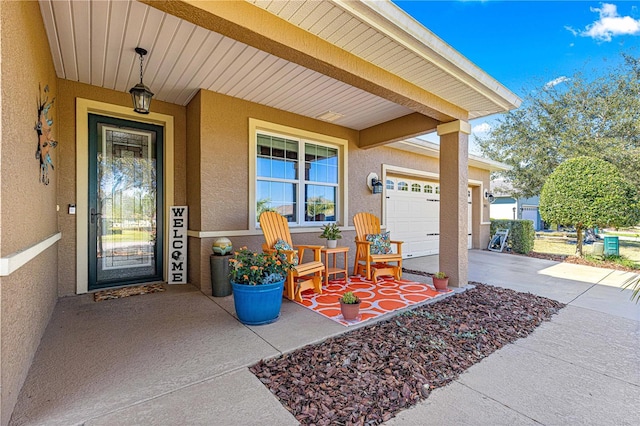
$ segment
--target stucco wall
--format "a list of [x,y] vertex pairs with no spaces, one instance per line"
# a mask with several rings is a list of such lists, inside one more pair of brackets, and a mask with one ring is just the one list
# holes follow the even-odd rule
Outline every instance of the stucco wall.
[[[59,283],[58,293],[61,297],[76,294],[76,215],[68,215],[67,206],[76,203],[76,98],[82,98],[120,106],[131,106],[131,96],[127,93],[106,89],[66,80],[58,80],[59,94],[57,99],[58,113],[61,125],[59,129],[59,151],[60,159],[59,176],[58,203],[61,207],[58,217],[62,238],[59,245],[59,269],[58,273]],[[187,204],[186,189],[186,108],[178,105],[152,100],[151,111],[174,116],[174,205],[183,205]],[[131,119],[136,119],[134,114]]]
[[193,230],[202,230],[200,203],[201,195],[200,162],[201,110],[201,94],[199,91],[187,107],[187,131],[186,154],[186,162],[188,165],[186,172],[186,178],[189,183],[186,190],[187,198],[187,202],[189,206],[189,228]]
[[[383,164],[398,167],[435,173],[440,172],[438,159],[388,147],[361,149],[357,146],[358,132],[350,129],[219,94],[203,90],[187,106],[188,118],[188,186],[190,213],[190,231],[249,231],[249,118],[256,119],[348,140],[348,223],[344,225],[352,226],[354,213],[365,211],[382,216],[384,199],[381,195],[372,195],[366,183],[366,176],[373,171],[382,176]],[[211,245],[215,238],[189,237],[189,281],[206,293],[211,295],[209,258],[211,254]],[[260,230],[230,237],[235,247],[247,246],[252,249],[259,250],[263,241]],[[293,237],[295,244],[323,244],[324,240],[318,239],[319,231],[315,228],[307,233],[295,233]],[[469,178],[483,183],[488,188],[489,175],[488,171],[470,167]],[[351,247],[349,263],[353,262],[355,232],[346,230],[340,243]],[[481,240],[485,239],[480,226]],[[484,217],[488,219],[488,206],[486,212]]]
[[[49,86],[49,99],[60,94],[43,24],[37,2],[2,2],[0,9],[0,38],[2,106],[0,177],[0,253],[4,257],[25,249],[46,239],[57,232],[56,205],[56,189],[59,183],[60,152],[57,148],[50,153],[56,170],[49,170],[50,185],[39,182],[39,162],[35,157],[38,139],[34,126],[37,121],[38,100],[45,86]],[[41,337],[56,303],[57,265],[56,249],[54,245],[23,266],[0,280],[0,351],[1,425],[7,424]],[[47,117],[53,120],[52,137],[58,140],[60,124],[57,99]]]
[[485,249],[488,245],[490,237],[490,203],[484,197],[484,191],[488,190],[490,186],[490,171],[484,170],[474,167],[469,167],[469,181],[473,180],[482,182],[482,187],[474,187],[473,198],[473,220],[474,226],[478,225],[478,233],[473,233],[473,249]]
[[[249,157],[249,118],[257,119],[345,139],[354,145],[357,138],[356,131],[239,99],[203,90],[188,104],[189,119],[188,168],[200,169],[200,174],[188,172],[189,208],[197,213],[190,216],[190,229],[196,231],[228,231],[247,230],[249,217],[248,173]],[[189,282],[199,287],[206,293],[211,294],[209,260],[213,238],[191,238],[189,244]],[[231,238],[236,248],[245,245],[253,249],[259,249],[263,240],[262,235],[259,231],[254,235]],[[300,241],[319,244],[320,240],[314,235],[305,235],[296,238],[296,242]],[[191,185],[201,187],[199,194],[191,191]],[[199,116],[194,118],[195,110],[199,110]],[[192,125],[198,126],[199,130],[191,129]],[[199,132],[199,139],[194,139]]]
[[199,101],[201,110],[200,131],[200,176],[189,177],[189,185],[196,179],[200,179],[201,230],[235,230],[248,228],[248,209],[249,201],[247,188],[249,184],[248,168],[249,162],[248,156],[249,118],[253,118],[300,129],[345,139],[353,143],[357,140],[357,132],[353,130],[257,104],[208,91],[202,90],[199,97],[194,98],[193,102]]

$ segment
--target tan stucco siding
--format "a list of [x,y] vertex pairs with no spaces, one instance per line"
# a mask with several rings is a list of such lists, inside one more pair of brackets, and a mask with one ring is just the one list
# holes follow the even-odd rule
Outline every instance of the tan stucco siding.
[[[37,122],[39,96],[53,98],[59,95],[55,73],[49,51],[46,35],[43,29],[38,27],[42,22],[36,2],[9,2],[2,9],[2,199],[2,215],[3,225],[1,255],[5,256],[33,245],[57,231],[56,214],[56,189],[58,184],[57,173],[49,168],[49,186],[39,182],[39,161],[35,157],[38,139],[34,126]],[[59,140],[58,98],[49,112],[48,118],[53,120],[52,133],[55,140]],[[60,156],[57,148],[50,151],[53,163],[58,170]],[[43,91],[47,84],[49,88],[48,96]]]
[[[382,217],[384,198],[380,195],[373,195],[367,186],[366,177],[372,171],[383,177],[383,165],[414,170],[420,172],[439,173],[439,159],[387,147],[364,149],[358,148],[358,132],[350,129],[204,90],[201,90],[188,106],[188,186],[190,213],[190,231],[239,233],[244,235],[229,235],[235,247],[247,246],[252,249],[259,250],[263,241],[260,231],[254,230],[249,222],[249,181],[255,177],[249,175],[250,118],[343,139],[348,140],[348,212],[346,225],[353,226],[353,214],[362,211],[368,211]],[[189,247],[190,253],[189,281],[206,293],[211,295],[209,258],[211,254],[211,245],[216,237],[190,237]],[[306,233],[294,233],[294,243],[322,244],[317,227]],[[488,171],[472,168],[469,172],[470,178],[488,183]],[[340,244],[353,246],[354,232],[346,231]]]
[[[189,106],[190,113],[193,102],[201,102],[200,160],[200,175],[189,174],[189,186],[193,183],[201,185],[201,198],[199,202],[202,213],[200,231],[246,230],[249,226],[249,196],[248,192],[249,180],[249,119],[251,118],[288,126],[298,129],[344,139],[355,145],[357,138],[356,131],[324,122],[208,91],[202,90]],[[193,141],[189,141],[190,150]],[[193,182],[199,178],[201,182]],[[188,158],[192,160],[191,153]]]
[[[474,167],[469,167],[469,181],[480,181],[482,186],[474,188],[473,197],[473,223],[474,227],[473,232],[473,249],[482,249],[487,247],[490,239],[490,205],[487,199],[484,198],[484,191],[489,190],[490,180],[490,171],[484,170]],[[476,226],[478,227],[476,232]]]
[[[251,118],[348,140],[350,146],[356,146],[358,134],[353,130],[209,91],[201,90],[188,106],[189,139],[187,152],[188,158],[188,183],[190,214],[190,231],[249,231],[249,131],[249,119]],[[190,238],[189,247],[190,252],[189,281],[211,295],[209,258],[214,238]],[[258,230],[257,234],[231,238],[235,247],[246,246],[256,250],[260,249],[263,239]],[[314,233],[295,240],[316,244],[321,242]],[[193,124],[200,129],[192,129]],[[199,193],[192,188],[200,188]],[[201,171],[192,173],[192,169]]]
[[16,271],[8,277],[2,277],[2,340],[2,356],[0,369],[2,373],[2,425],[7,425],[19,394],[56,303],[57,295],[55,269],[57,258],[57,248],[53,245],[31,262]]
[[371,149],[360,149],[354,146],[350,146],[350,162],[349,166],[350,184],[350,212],[349,225],[353,225],[353,217],[356,213],[366,211],[374,214],[382,218],[384,201],[382,195],[373,195],[367,185],[366,178],[370,172],[375,172],[382,180],[383,176],[383,165],[425,172],[438,173],[438,167],[437,159],[387,147],[382,147]]
[[189,207],[189,229],[198,230],[202,230],[201,215],[201,207],[200,203],[201,195],[201,181],[200,177],[201,169],[201,143],[200,145],[202,112],[201,101],[201,94],[199,91],[187,107],[187,130],[186,153],[186,180],[188,184],[186,188],[187,199],[187,203]]
[[[483,190],[489,190],[490,180],[490,173],[488,170],[478,169],[480,168],[469,166],[469,181],[480,182]],[[484,213],[484,217],[488,222],[489,206],[487,202],[485,206],[486,210]],[[474,186],[473,184],[469,186]]]
[[[0,253],[4,257],[28,248],[46,239],[57,232],[56,189],[59,184],[60,153],[58,148],[51,150],[51,158],[57,170],[49,170],[49,186],[39,182],[39,161],[35,157],[38,139],[35,129],[38,117],[38,100],[45,86],[49,86],[49,99],[60,94],[43,24],[37,2],[2,2],[0,9],[0,49],[2,104],[0,175]],[[7,424],[34,355],[56,302],[57,270],[56,245],[50,247],[20,268],[0,278],[0,424]],[[53,121],[52,138],[59,140],[60,124],[57,101],[47,115]]]

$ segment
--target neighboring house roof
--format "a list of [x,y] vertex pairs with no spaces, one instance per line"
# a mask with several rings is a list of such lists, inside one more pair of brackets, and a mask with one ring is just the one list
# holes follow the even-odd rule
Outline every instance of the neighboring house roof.
[[[132,49],[138,45],[150,51],[144,62],[144,82],[156,94],[155,99],[186,106],[201,88],[313,118],[321,118],[328,112],[338,113],[333,123],[358,130],[417,113],[443,121],[476,118],[516,108],[521,102],[519,98],[389,1],[366,2],[333,0],[315,1],[180,2],[60,0],[39,0],[57,75],[62,78],[124,92],[139,81],[139,61]],[[294,27],[305,32],[287,41],[282,33],[291,32]],[[252,26],[242,27],[245,18]]]
[[497,178],[490,181],[490,187],[492,192],[495,197],[513,197],[514,188],[511,183],[507,181],[503,178]]
[[[411,138],[406,140],[390,144],[387,146],[394,148],[436,158],[440,158],[440,145],[417,138]],[[499,162],[471,154],[469,154],[469,166],[474,167],[492,172],[505,171],[511,168],[509,165]]]

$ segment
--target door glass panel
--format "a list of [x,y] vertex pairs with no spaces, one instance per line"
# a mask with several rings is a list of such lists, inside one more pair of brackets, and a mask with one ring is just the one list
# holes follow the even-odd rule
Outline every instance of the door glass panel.
[[153,131],[126,129],[98,123],[97,158],[97,199],[91,221],[96,228],[96,279],[98,288],[104,282],[132,282],[157,275],[156,219],[157,201],[156,139]]

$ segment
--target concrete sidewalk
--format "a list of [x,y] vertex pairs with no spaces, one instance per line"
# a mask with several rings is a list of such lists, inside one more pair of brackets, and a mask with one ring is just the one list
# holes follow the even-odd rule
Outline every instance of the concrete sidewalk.
[[[294,303],[284,301],[280,320],[273,324],[248,328],[235,320],[232,298],[208,298],[191,286],[171,286],[167,292],[94,303],[89,295],[63,299],[58,303],[20,395],[10,424],[75,425],[233,425],[298,424],[294,418],[246,367],[261,359],[276,356],[349,330]],[[391,420],[388,424],[468,424],[472,425],[517,424],[640,424],[636,401],[640,400],[640,306],[628,300],[630,292],[615,288],[626,276],[609,270],[476,250],[470,252],[470,280],[527,291],[568,303],[568,307],[529,336],[494,353],[446,387],[433,392],[429,399]],[[438,264],[437,256],[406,260],[406,268],[435,272]],[[426,281],[430,278],[412,276]]]
[[[610,270],[483,251],[471,251],[469,279],[548,297],[569,305],[529,336],[505,347],[473,366],[452,383],[433,392],[428,399],[414,408],[404,411],[387,423],[391,425],[633,425],[640,424],[638,405],[640,397],[640,306],[629,300],[630,291],[621,291],[619,287],[631,274]],[[405,261],[406,268],[437,270],[437,260],[432,257]]]

